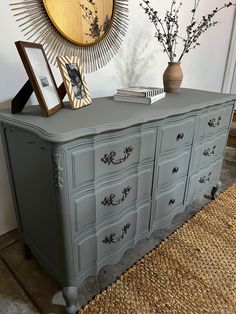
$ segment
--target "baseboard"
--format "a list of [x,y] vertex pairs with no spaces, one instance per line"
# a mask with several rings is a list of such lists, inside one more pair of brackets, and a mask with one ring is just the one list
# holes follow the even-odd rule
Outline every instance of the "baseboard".
[[236,148],[230,147],[227,146],[225,152],[225,157],[223,157],[227,160],[231,161],[235,161],[236,159]]

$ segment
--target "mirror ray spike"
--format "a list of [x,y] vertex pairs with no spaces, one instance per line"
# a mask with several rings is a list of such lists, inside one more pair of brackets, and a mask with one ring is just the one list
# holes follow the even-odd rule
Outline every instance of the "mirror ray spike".
[[17,22],[21,30],[29,41],[34,36],[34,41],[43,45],[48,59],[51,64],[55,65],[57,55],[61,55],[76,56],[80,59],[83,66],[83,71],[87,73],[95,71],[105,66],[118,51],[123,42],[123,38],[126,34],[128,22],[128,0],[114,0],[114,15],[112,24],[108,33],[101,41],[94,45],[90,46],[79,46],[69,41],[60,34],[53,25],[48,16],[42,0],[25,0],[24,2],[16,0],[12,0],[10,5]]

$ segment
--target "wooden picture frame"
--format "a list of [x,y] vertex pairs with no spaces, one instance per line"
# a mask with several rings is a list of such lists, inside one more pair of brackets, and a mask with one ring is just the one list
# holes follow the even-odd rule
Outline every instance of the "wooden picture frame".
[[59,96],[57,86],[48,62],[42,45],[29,42],[17,41],[15,44],[30,81],[35,93],[39,103],[39,105],[44,116],[48,117],[60,109],[63,105]]
[[70,103],[72,109],[77,109],[85,106],[91,104],[92,101],[90,97],[88,88],[84,78],[81,65],[77,57],[58,56],[57,59],[58,64],[64,83],[68,96]]

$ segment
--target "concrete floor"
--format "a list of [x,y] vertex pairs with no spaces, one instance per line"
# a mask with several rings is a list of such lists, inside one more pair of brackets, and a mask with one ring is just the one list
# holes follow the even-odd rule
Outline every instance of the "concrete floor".
[[[4,314],[53,313],[64,313],[64,301],[62,297],[58,283],[44,271],[34,258],[26,261],[22,256],[17,229],[0,238],[0,313]],[[170,234],[185,222],[205,204],[210,200],[206,198],[200,203],[194,203],[186,208],[182,214],[175,216],[171,224],[167,229],[161,230],[155,233],[147,240],[143,240],[139,242],[135,249],[129,249],[124,255],[119,263],[113,266],[105,266],[96,277],[90,277],[84,282],[80,288],[79,297],[79,303],[82,307],[94,296],[110,284],[127,269]],[[221,176],[222,183],[222,190],[236,182],[236,150],[232,149],[227,149]]]

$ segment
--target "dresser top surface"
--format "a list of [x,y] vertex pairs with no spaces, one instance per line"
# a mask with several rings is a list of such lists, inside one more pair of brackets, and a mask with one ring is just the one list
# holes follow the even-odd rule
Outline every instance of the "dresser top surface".
[[196,110],[223,103],[236,100],[236,95],[223,94],[191,89],[181,89],[179,93],[175,93],[167,94],[166,97],[150,105],[143,104],[113,101],[113,97],[98,98],[94,99],[92,104],[77,110],[70,109],[69,104],[65,103],[65,107],[50,117],[43,117],[38,105],[34,106],[25,107],[22,113],[16,114],[11,114],[9,109],[4,109],[0,110],[0,121],[15,126],[28,130],[47,140],[54,142],[63,142],[72,140],[83,136],[102,133],[103,132],[124,128],[141,123],[158,120],[165,118],[190,112]]

